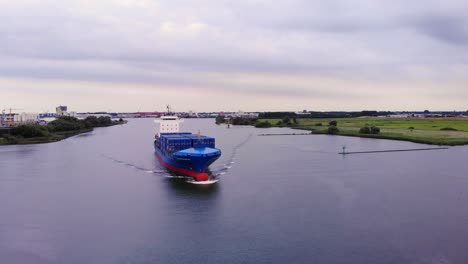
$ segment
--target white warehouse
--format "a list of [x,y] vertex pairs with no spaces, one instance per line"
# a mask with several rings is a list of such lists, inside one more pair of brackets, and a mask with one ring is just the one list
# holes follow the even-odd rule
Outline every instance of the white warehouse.
[[15,114],[13,117],[13,123],[16,124],[35,123],[39,121],[39,114],[35,113],[21,113],[19,114]]

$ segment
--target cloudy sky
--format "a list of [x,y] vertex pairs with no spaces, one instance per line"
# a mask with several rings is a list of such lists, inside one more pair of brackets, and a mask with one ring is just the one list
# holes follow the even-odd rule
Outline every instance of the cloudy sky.
[[20,108],[26,111],[52,111],[58,104],[64,104],[77,111],[140,111],[164,110],[164,105],[171,104],[175,110],[213,111],[230,110],[259,111],[282,110],[361,110],[365,109],[392,110],[468,110],[468,1],[395,0],[391,1],[365,0],[348,1],[338,0],[318,1],[306,0],[284,1],[238,0],[185,1],[179,0],[0,0],[0,110],[9,107]]

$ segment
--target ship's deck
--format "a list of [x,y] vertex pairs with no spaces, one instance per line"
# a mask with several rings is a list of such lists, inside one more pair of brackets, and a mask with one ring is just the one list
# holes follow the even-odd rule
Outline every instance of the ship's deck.
[[208,156],[215,155],[221,152],[219,151],[221,150],[214,148],[210,148],[205,147],[201,148],[190,148],[183,150],[177,152],[177,156]]

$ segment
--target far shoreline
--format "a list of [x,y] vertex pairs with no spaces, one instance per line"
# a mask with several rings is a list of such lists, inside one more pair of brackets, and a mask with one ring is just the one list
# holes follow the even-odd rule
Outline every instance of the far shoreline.
[[[264,128],[279,127],[297,129],[311,132],[311,134],[320,135],[331,135],[392,140],[404,141],[422,144],[445,146],[461,146],[468,145],[468,119],[452,118],[399,118],[377,117],[334,118],[291,118],[285,117],[282,119],[274,118],[246,119],[236,121],[243,124],[247,123],[258,128]],[[375,134],[369,133],[363,133],[359,131],[365,127],[369,128],[373,127],[377,127],[379,131]],[[224,123],[223,120],[217,120],[217,123]],[[332,131],[328,130],[331,126],[335,129]],[[335,122],[333,126],[329,124]]]
[[56,133],[52,136],[48,137],[44,137],[22,138],[17,138],[15,142],[5,142],[5,140],[1,138],[0,139],[0,146],[21,145],[29,145],[44,144],[62,141],[62,140],[81,134],[91,132],[95,129],[93,128],[91,129],[81,130],[77,131],[73,131],[58,133]]
[[126,124],[127,123],[126,119],[121,121],[116,121],[109,124],[95,126],[90,128],[75,130],[52,132],[49,135],[41,137],[25,137],[17,136],[3,135],[3,138],[0,134],[0,146],[23,145],[29,145],[44,144],[58,142],[71,137],[86,133],[92,132],[96,128],[112,127],[111,126]]
[[[307,130],[310,131],[312,135],[328,135],[333,136],[356,137],[361,138],[380,139],[410,142],[414,143],[431,145],[442,146],[463,146],[468,145],[468,139],[464,142],[440,142],[432,141],[424,139],[416,139],[385,135],[384,133],[375,135],[373,134],[357,134],[353,133],[339,132],[336,134],[329,134],[325,132]],[[305,130],[303,129],[301,128],[301,130]]]

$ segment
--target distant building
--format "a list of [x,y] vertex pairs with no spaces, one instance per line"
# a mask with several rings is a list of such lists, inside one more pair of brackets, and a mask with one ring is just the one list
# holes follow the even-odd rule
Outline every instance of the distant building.
[[70,112],[73,114],[69,115],[77,118],[80,119],[86,119],[88,117],[93,116],[98,118],[101,117],[108,117],[112,118],[112,115],[107,113],[82,113]]
[[3,112],[1,116],[0,122],[0,126],[3,127],[8,127],[13,125],[14,119],[14,114],[6,114]]
[[10,127],[25,124],[35,123],[39,123],[39,114],[35,113],[22,113],[18,114],[16,113],[12,113],[10,114],[2,114],[0,117],[0,127]]
[[225,117],[229,117],[236,118],[234,117],[249,118],[258,118],[259,114],[260,113],[248,112],[239,111],[237,112],[225,112],[224,115]]
[[56,107],[56,113],[57,117],[63,116],[67,116],[69,114],[67,113],[68,109],[67,106],[60,106]]
[[56,114],[54,113],[42,113],[40,114],[39,115],[40,123],[45,124],[46,124],[52,121],[56,120]]
[[135,113],[135,118],[157,118],[161,116],[162,114],[163,113],[155,112],[139,112]]
[[18,114],[15,114],[13,117],[13,123],[16,125],[20,124],[35,123],[39,122],[39,114],[37,113],[22,113]]

